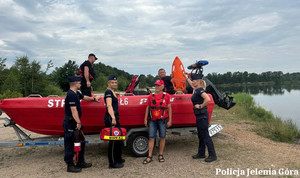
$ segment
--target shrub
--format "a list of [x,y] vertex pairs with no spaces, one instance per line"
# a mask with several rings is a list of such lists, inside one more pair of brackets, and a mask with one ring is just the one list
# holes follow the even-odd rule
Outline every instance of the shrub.
[[41,92],[42,96],[56,95],[60,95],[58,96],[64,95],[64,93],[59,87],[52,84],[50,84],[46,87],[45,87],[44,91],[42,93]]
[[16,98],[19,98],[24,96],[20,93],[15,91],[6,90],[3,94],[0,94],[0,99]]

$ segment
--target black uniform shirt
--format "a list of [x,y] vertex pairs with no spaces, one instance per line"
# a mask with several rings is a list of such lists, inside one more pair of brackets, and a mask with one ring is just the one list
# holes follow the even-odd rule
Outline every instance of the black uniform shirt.
[[[105,105],[106,103],[106,99],[108,98],[112,98],[112,106],[115,114],[118,114],[119,110],[118,101],[117,97],[115,97],[112,91],[108,89],[105,91],[104,97]],[[108,115],[108,111],[106,108],[106,115]]]
[[[95,79],[95,73],[93,69],[92,65],[87,59],[85,62],[81,64],[80,68],[82,71],[82,76],[81,85],[85,85],[84,86],[86,85],[86,80],[84,76],[84,68],[86,65],[89,69],[89,75],[90,73],[89,79],[91,83],[94,77]],[[92,78],[90,77],[91,75],[92,77]]]
[[170,76],[166,76],[161,79],[165,82],[164,83],[165,87],[163,91],[168,93],[171,94],[175,94],[174,88],[172,83],[171,78]]
[[191,98],[193,105],[200,104],[201,104],[205,101],[204,100],[201,95],[201,94],[205,92],[203,88],[199,88],[195,90]]
[[77,91],[76,94],[74,91],[70,90],[68,90],[65,100],[65,116],[73,117],[72,116],[71,108],[69,107],[76,106],[77,112],[78,110],[79,118],[80,118],[82,113],[81,111],[80,100],[83,99],[84,96],[80,93],[82,92]]

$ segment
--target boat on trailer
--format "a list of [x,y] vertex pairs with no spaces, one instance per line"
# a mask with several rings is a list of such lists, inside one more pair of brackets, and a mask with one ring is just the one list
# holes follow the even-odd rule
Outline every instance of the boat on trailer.
[[[64,132],[62,124],[64,117],[64,112],[65,98],[61,97],[29,97],[27,98],[20,98],[0,100],[0,107],[9,117],[13,121],[20,126],[30,131],[41,134],[56,136],[62,136]],[[144,119],[148,95],[128,96],[124,95],[118,95],[119,104],[120,122],[123,128],[130,129],[144,126]],[[84,134],[90,134],[99,133],[105,126],[103,120],[106,109],[103,96],[98,102],[87,101],[81,100],[82,114],[81,121],[84,128]],[[170,99],[172,106],[172,114],[173,128],[182,127],[195,126],[196,122],[192,107],[191,98],[192,94],[182,94],[178,95],[171,95]],[[208,106],[209,117],[210,119],[214,106],[214,102],[210,94],[211,100]]]
[[[0,116],[3,110],[7,114],[9,118],[0,118],[6,121],[5,127],[10,126],[14,129],[18,137],[18,141],[8,141],[0,142],[0,146],[21,146],[54,145],[59,145],[63,144],[63,126],[65,98],[56,96],[42,97],[38,95],[30,95],[29,97],[23,98],[4,99],[0,101]],[[136,90],[139,80],[139,76],[134,76],[133,80],[124,94],[118,95],[120,120],[121,125],[128,130],[125,145],[128,145],[131,152],[137,156],[146,156],[148,149],[148,129],[144,125],[145,110],[147,105],[147,100],[150,90],[148,92]],[[181,135],[196,134],[196,119],[193,112],[191,99],[192,95],[191,93],[182,94],[184,92],[178,92],[179,94],[170,95],[170,101],[172,105],[172,127],[166,130],[172,134]],[[82,113],[81,121],[84,128],[84,133],[88,135],[86,143],[101,143],[99,136],[100,131],[105,127],[103,120],[106,111],[106,107],[104,101],[104,97],[100,98],[99,102],[81,101]],[[211,100],[208,104],[209,122],[210,123],[215,102],[219,106],[228,109],[234,106],[233,98],[225,94],[221,94],[216,88],[207,78],[203,79],[208,83],[207,90],[208,94]],[[197,73],[202,73],[202,67],[209,63],[206,61],[199,61],[190,68]],[[19,126],[27,130],[40,134],[48,135],[48,137],[34,138],[29,137]],[[214,124],[209,127],[209,133],[212,136],[224,129],[218,124]],[[175,60],[180,59],[176,56]]]

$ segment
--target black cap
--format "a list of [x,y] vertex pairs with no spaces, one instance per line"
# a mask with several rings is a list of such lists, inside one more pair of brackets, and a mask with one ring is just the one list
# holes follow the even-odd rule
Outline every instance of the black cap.
[[81,80],[81,78],[79,77],[74,76],[70,76],[69,78],[68,76],[68,81],[71,82],[80,82]]
[[111,75],[108,77],[108,81],[111,80],[117,80],[117,77],[115,75]]
[[90,53],[88,56],[88,58],[92,56],[95,57],[95,60],[99,59],[94,55],[96,54]]
[[191,76],[191,80],[198,80],[203,78],[203,75],[201,74],[196,74]]

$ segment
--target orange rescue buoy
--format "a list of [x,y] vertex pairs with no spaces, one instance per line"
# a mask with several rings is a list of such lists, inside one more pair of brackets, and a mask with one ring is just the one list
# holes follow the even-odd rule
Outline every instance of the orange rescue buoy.
[[172,67],[172,83],[175,91],[180,91],[184,92],[186,88],[186,80],[184,76],[182,75],[186,72],[185,71],[184,67],[181,61],[178,56],[176,56],[173,62]]

